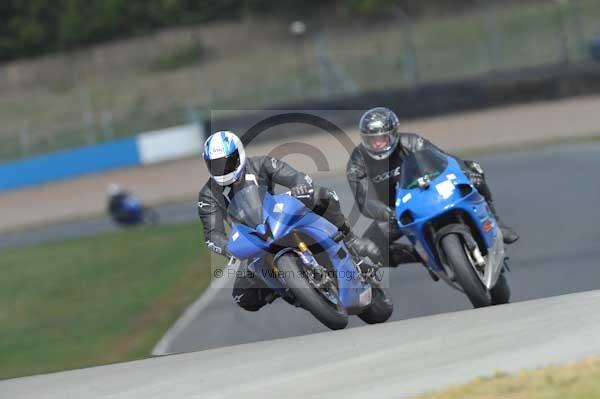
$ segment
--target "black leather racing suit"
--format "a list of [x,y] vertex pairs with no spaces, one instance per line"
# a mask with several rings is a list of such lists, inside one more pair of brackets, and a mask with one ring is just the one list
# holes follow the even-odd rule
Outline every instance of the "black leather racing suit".
[[[361,213],[367,217],[374,220],[365,232],[364,236],[379,244],[386,264],[393,266],[403,263],[409,263],[417,260],[412,248],[393,242],[400,238],[401,234],[397,228],[391,227],[389,223],[392,218],[395,198],[395,186],[399,179],[401,174],[403,159],[412,152],[428,148],[443,152],[433,144],[419,135],[411,133],[399,133],[399,142],[393,153],[385,159],[377,160],[369,155],[363,145],[356,146],[347,165],[346,173],[349,184]],[[491,209],[495,213],[493,205],[491,192],[485,181],[485,177],[480,165],[473,161],[466,161],[454,156],[461,163],[462,169],[489,204]]]
[[[209,249],[221,255],[228,256],[227,247],[228,236],[225,230],[225,224],[228,220],[227,211],[228,206],[235,193],[248,184],[255,184],[268,187],[269,192],[273,192],[274,185],[278,184],[290,188],[304,184],[314,187],[314,203],[312,207],[313,211],[326,218],[339,228],[344,228],[346,221],[341,209],[337,195],[334,191],[323,187],[314,186],[311,178],[307,175],[299,172],[285,162],[266,156],[249,157],[246,162],[244,174],[239,181],[229,186],[220,186],[211,179],[207,182],[199,192],[198,211],[204,230],[205,241]],[[237,304],[248,311],[256,311],[274,298],[271,290],[263,284],[261,280],[255,277],[247,270],[243,270],[241,274],[237,272],[232,294]]]

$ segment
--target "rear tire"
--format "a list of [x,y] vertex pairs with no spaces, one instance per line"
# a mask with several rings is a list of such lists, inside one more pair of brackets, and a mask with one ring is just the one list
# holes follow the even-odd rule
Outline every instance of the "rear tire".
[[496,305],[509,303],[511,294],[510,288],[506,279],[505,274],[501,274],[499,277],[497,282],[494,287],[490,290],[492,305]]
[[303,308],[307,310],[318,320],[327,327],[333,330],[344,329],[348,323],[348,315],[345,309],[339,301],[339,297],[336,289],[336,295],[339,303],[335,304],[328,300],[314,288],[302,273],[303,268],[299,263],[299,258],[289,253],[281,256],[277,262],[277,266],[284,276],[291,276],[286,281],[287,286],[296,300]]
[[372,278],[368,280],[372,288],[372,301],[368,308],[357,316],[368,324],[376,324],[385,322],[390,318],[393,312],[393,305],[389,291],[378,281]]
[[456,280],[463,289],[474,308],[489,306],[493,303],[490,294],[480,280],[472,266],[464,250],[461,238],[458,234],[448,234],[441,239],[441,247],[444,252],[450,266],[454,272]]

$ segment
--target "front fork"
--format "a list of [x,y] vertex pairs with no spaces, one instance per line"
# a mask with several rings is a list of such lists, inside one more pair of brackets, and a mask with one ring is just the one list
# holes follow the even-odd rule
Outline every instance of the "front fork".
[[[318,263],[312,252],[306,243],[302,239],[299,234],[295,233],[292,235],[297,246],[297,250],[295,251],[306,265],[309,266],[312,271],[315,278],[312,282],[314,284],[319,288],[331,283],[336,284],[337,280],[335,275],[331,276],[327,269]],[[352,260],[355,270],[364,283],[366,280],[367,276],[361,267],[364,261],[361,257],[354,253],[352,249],[347,247],[344,244],[344,249],[348,252]],[[338,237],[334,237],[334,241],[340,243],[341,240],[335,239]],[[335,274],[335,270],[331,269],[330,272]]]
[[297,233],[293,233],[293,240],[295,247],[286,248],[270,258],[269,262],[276,273],[278,273],[277,260],[283,254],[290,252],[294,252],[302,261],[306,267],[307,277],[309,281],[315,288],[320,289],[331,283],[332,279],[328,274],[326,269],[318,263],[309,247]]

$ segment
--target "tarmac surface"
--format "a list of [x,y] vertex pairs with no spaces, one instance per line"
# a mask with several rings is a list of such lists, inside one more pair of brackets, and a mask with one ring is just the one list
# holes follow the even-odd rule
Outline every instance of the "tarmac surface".
[[[479,159],[486,173],[486,177],[494,194],[494,200],[502,219],[520,233],[522,239],[508,248],[511,270],[507,275],[514,302],[600,288],[600,214],[597,207],[600,202],[600,186],[597,174],[600,169],[600,142],[584,144],[548,147],[536,150],[486,156]],[[302,335],[327,330],[305,310],[293,308],[279,299],[255,313],[246,312],[235,305],[231,296],[231,283],[213,279],[214,288],[210,288],[196,305],[192,306],[155,349],[155,354],[185,352],[277,338]],[[415,263],[389,270],[388,276],[395,307],[392,321],[468,309],[470,305],[464,295],[448,287],[445,283],[432,281],[424,268]],[[321,183],[335,187],[347,214],[351,205],[349,188],[344,178],[332,178]],[[365,325],[356,317],[351,317],[351,326]],[[357,231],[366,225],[360,220]]]
[[[155,348],[156,354],[202,351],[142,361],[12,380],[0,381],[0,397],[21,398],[105,397],[124,398],[158,397],[203,398],[237,397],[254,398],[284,394],[289,398],[321,397],[328,394],[349,397],[404,397],[500,371],[506,372],[575,360],[600,354],[600,291],[590,291],[600,288],[600,233],[597,209],[600,199],[597,171],[600,167],[600,142],[590,142],[480,157],[502,218],[521,234],[521,240],[509,248],[512,268],[508,276],[515,303],[491,308],[463,311],[471,308],[465,297],[440,282],[433,282],[421,266],[414,264],[390,270],[388,274],[395,306],[392,322],[376,326],[366,326],[355,317],[347,331],[328,332],[308,313],[278,300],[255,313],[244,312],[234,304],[229,288],[212,288],[195,303]],[[103,217],[0,236],[3,246],[26,245],[109,231],[117,228]],[[195,202],[159,206],[162,221],[172,223],[195,219]],[[318,183],[335,187],[348,213],[351,198],[344,177],[331,177]],[[214,279],[214,287],[223,286],[224,280]],[[366,224],[361,220],[356,227],[360,231]],[[566,296],[556,295],[583,292]]]
[[15,399],[111,398],[118,399],[165,398],[229,398],[262,399],[266,397],[293,399],[333,397],[354,398],[403,398],[465,382],[479,376],[490,375],[498,371],[510,372],[573,361],[600,354],[600,290],[486,308],[438,315],[371,326],[228,347],[205,351],[58,373],[0,381],[0,397]]
[[[484,168],[502,218],[521,234],[521,240],[509,249],[512,270],[508,275],[514,301],[519,301],[600,288],[600,232],[597,208],[600,203],[600,186],[597,175],[600,165],[600,142],[548,147],[535,150],[486,156],[479,159]],[[293,308],[279,299],[256,313],[249,313],[240,309],[233,303],[228,282],[216,280],[215,284],[226,287],[209,289],[205,297],[192,307],[156,348],[156,353],[177,353],[325,331],[323,327],[305,311]],[[395,305],[393,320],[399,320],[466,309],[470,307],[465,297],[440,282],[433,282],[423,268],[415,263],[390,271],[388,275]],[[0,235],[0,247],[27,245],[107,232],[118,228],[104,217],[60,224],[23,232]],[[164,205],[157,208],[164,222],[173,223],[196,219],[195,202]],[[343,177],[335,177],[318,182],[335,187],[347,214],[352,203],[348,187]],[[353,316],[351,326],[364,325]],[[362,219],[356,228],[359,232],[366,225]]]

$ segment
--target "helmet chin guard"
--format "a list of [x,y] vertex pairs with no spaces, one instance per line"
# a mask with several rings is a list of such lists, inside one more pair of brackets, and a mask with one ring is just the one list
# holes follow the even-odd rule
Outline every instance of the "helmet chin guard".
[[240,178],[244,173],[245,166],[241,166],[241,167],[237,169],[237,170],[226,175],[218,176],[212,176],[212,179],[218,184],[222,186],[227,186],[232,184],[239,180]]

